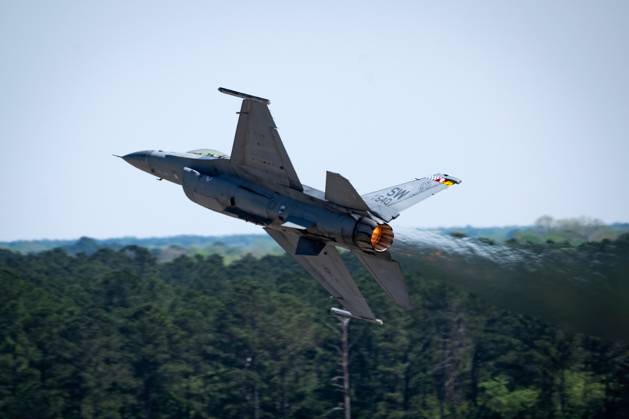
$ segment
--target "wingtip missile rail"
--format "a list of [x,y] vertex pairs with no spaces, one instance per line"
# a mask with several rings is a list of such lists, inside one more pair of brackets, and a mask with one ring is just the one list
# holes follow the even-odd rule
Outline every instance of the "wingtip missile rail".
[[361,320],[373,323],[379,325],[383,325],[383,321],[381,319],[377,319],[365,318],[353,315],[350,311],[345,310],[334,307],[333,307],[331,308],[330,309],[330,313],[338,317],[344,318]]
[[229,89],[221,87],[220,88],[219,86],[218,91],[225,94],[230,95],[244,99],[250,100],[262,103],[266,105],[270,105],[270,100],[265,98],[259,97],[244,93]]

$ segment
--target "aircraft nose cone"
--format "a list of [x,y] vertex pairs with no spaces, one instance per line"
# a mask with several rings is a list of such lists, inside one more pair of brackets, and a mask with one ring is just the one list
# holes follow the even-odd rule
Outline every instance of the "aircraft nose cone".
[[137,151],[139,152],[134,152],[126,155],[122,157],[126,162],[141,170],[145,171],[149,171],[148,157],[149,157],[151,151]]

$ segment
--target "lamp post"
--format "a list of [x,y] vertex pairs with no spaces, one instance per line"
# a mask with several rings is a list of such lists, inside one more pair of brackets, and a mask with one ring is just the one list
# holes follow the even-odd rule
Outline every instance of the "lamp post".
[[349,353],[348,340],[348,325],[351,318],[340,318],[340,321],[342,334],[341,338],[342,342],[342,364],[344,381],[343,385],[344,399],[344,405],[345,419],[351,419],[351,405],[349,381],[349,361],[348,357]]
[[[343,391],[343,401],[344,419],[351,419],[351,402],[350,393],[349,370],[349,355],[348,332],[348,326],[351,318],[351,314],[344,310],[334,308],[331,309],[331,313],[336,316],[339,321],[339,324],[341,328],[341,363],[343,371],[343,385],[337,387],[341,387]],[[340,410],[340,406],[326,413],[326,415],[336,410]],[[341,377],[334,377],[333,380]]]

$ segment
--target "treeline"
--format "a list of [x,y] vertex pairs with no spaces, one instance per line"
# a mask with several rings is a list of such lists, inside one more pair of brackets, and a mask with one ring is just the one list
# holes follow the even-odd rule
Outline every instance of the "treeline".
[[[183,235],[164,237],[150,237],[146,238],[126,237],[99,239],[88,237],[82,237],[76,240],[30,240],[0,241],[0,249],[6,249],[21,253],[33,253],[60,248],[71,254],[85,253],[90,254],[105,248],[119,250],[128,246],[138,246],[147,248],[162,261],[170,261],[180,255],[193,256],[197,254],[203,255],[218,254],[230,262],[248,253],[258,256],[282,254],[281,248],[266,234],[244,234],[219,236]],[[421,231],[428,231],[452,235],[456,237],[465,237],[489,239],[495,242],[516,241],[523,243],[543,243],[550,242],[576,245],[588,242],[599,242],[606,239],[617,239],[620,235],[629,233],[629,223],[620,223],[606,224],[599,220],[586,217],[563,219],[555,219],[549,216],[542,216],[537,219],[533,225],[525,226],[479,227],[468,226],[427,229],[415,229]]]
[[478,238],[485,238],[500,242],[513,240],[525,243],[544,243],[548,242],[559,243],[567,243],[574,245],[590,242],[597,242],[607,239],[613,240],[624,234],[629,233],[629,223],[618,223],[606,224],[600,220],[588,217],[558,219],[545,215],[538,218],[533,225],[523,226],[484,227],[480,228],[471,226],[435,229],[443,233]]
[[[334,304],[315,281],[287,256],[245,257],[226,266],[220,256],[185,256],[160,264],[148,250],[132,246],[119,250],[108,249],[72,256],[59,249],[26,256],[0,250],[0,418],[144,417],[211,418],[342,417],[339,385],[340,366],[338,322],[326,312]],[[350,322],[350,368],[353,417],[360,418],[564,418],[629,416],[629,352],[626,345],[566,332],[542,322],[490,306],[478,298],[448,286],[448,278],[432,278],[410,271],[407,278],[416,306],[410,313],[396,308],[350,255],[343,255],[373,309],[386,323],[381,327],[357,321]]]
[[209,236],[189,235],[184,235],[165,237],[142,238],[128,237],[105,239],[96,239],[88,237],[82,237],[76,240],[22,240],[7,242],[0,242],[0,249],[5,249],[21,253],[35,253],[60,248],[70,254],[75,255],[79,253],[91,254],[105,248],[117,250],[130,246],[140,246],[148,249],[157,257],[158,261],[171,261],[181,255],[193,256],[197,254],[205,256],[212,254],[220,254],[228,263],[249,253],[257,257],[269,254],[283,254],[281,249],[267,234],[249,234],[247,235]]

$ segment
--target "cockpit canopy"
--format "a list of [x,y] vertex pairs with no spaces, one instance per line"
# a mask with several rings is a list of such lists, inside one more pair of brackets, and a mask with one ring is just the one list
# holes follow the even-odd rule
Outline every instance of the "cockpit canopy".
[[195,149],[197,150],[188,151],[188,153],[193,154],[194,154],[205,157],[214,158],[227,159],[230,157],[227,155],[217,150],[209,149]]

